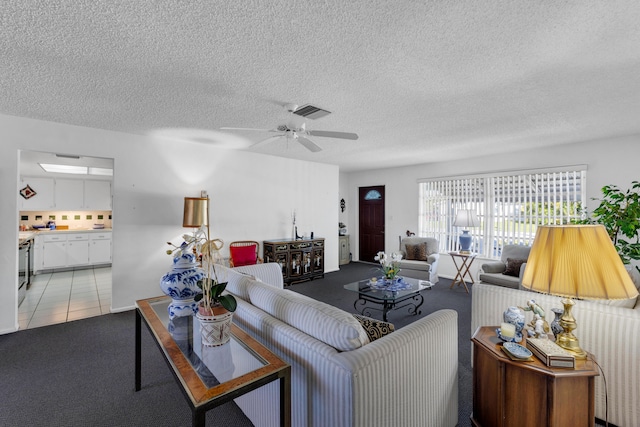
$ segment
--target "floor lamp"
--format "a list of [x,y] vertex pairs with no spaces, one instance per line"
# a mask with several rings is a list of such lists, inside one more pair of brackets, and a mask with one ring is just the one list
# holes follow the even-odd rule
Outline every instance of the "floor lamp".
[[573,298],[584,299],[605,299],[610,300],[634,298],[639,293],[603,225],[564,225],[562,226],[542,226],[538,227],[522,279],[522,286],[527,289],[538,292],[564,297],[561,301],[564,307],[564,311],[560,319],[560,326],[564,329],[556,338],[556,343],[573,354],[577,358],[586,358],[586,352],[580,348],[578,338],[572,333],[578,326],[571,312],[575,303]]

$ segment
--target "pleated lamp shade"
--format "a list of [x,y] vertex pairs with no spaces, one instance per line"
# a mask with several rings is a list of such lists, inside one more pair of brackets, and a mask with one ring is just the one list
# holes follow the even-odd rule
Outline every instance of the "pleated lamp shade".
[[202,198],[184,197],[183,227],[190,227],[197,228],[203,225],[208,225],[208,205],[209,199],[208,197]]
[[571,298],[590,299],[627,299],[635,297],[639,294],[603,225],[564,225],[562,226],[542,226],[538,227],[522,279],[522,286],[533,291]]
[[480,225],[479,220],[474,210],[458,210],[453,225],[457,227],[467,228],[476,227]]

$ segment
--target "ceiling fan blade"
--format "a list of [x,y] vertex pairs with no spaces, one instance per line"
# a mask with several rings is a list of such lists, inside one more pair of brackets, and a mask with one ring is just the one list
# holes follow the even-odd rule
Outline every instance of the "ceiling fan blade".
[[313,152],[318,152],[322,150],[323,149],[310,140],[304,137],[298,135],[297,140],[305,147],[309,150]]
[[227,127],[222,127],[219,129],[224,130],[233,130],[252,131],[272,132],[275,132],[279,130],[274,129],[265,129],[247,128]]
[[306,132],[308,135],[324,137],[336,138],[354,140],[358,140],[358,135],[354,133],[342,132],[327,131],[317,130],[310,130]]
[[260,146],[277,140],[285,136],[283,133],[282,135],[278,135],[267,138],[256,143],[251,146],[252,147]]

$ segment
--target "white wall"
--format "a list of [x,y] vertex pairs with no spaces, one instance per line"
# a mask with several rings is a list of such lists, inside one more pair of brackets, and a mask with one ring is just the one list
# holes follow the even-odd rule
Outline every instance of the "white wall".
[[[346,200],[349,207],[347,224],[351,235],[351,250],[356,261],[359,251],[357,239],[358,229],[358,188],[364,186],[385,185],[386,234],[385,243],[385,251],[398,250],[398,235],[404,235],[407,229],[417,232],[418,222],[418,179],[498,171],[531,169],[583,164],[587,165],[587,210],[593,209],[599,203],[590,200],[601,196],[600,188],[608,184],[614,184],[623,189],[629,188],[633,180],[640,181],[640,135],[607,140],[597,140],[509,154],[494,156],[397,168],[341,174],[340,189],[347,195]],[[443,277],[452,277],[456,274],[449,255],[442,256],[439,271]],[[473,273],[476,278],[477,268],[482,261],[478,259],[473,266]]]
[[[249,239],[259,241],[272,238],[291,237],[291,210],[296,209],[299,232],[314,232],[315,236],[326,238],[325,272],[338,270],[338,249],[336,196],[338,192],[338,168],[334,166],[286,159],[247,152],[226,150],[199,143],[171,142],[135,135],[0,115],[0,192],[3,196],[0,212],[0,285],[0,334],[17,331],[17,312],[18,150],[60,152],[114,159],[113,199],[113,279],[112,310],[116,311],[131,308],[137,299],[160,295],[159,278],[170,268],[171,260],[166,254],[167,241],[180,242],[180,236],[189,230],[181,227],[184,196],[199,196],[201,190],[206,190],[211,198],[211,235],[226,242]],[[226,247],[222,255],[228,254]]]

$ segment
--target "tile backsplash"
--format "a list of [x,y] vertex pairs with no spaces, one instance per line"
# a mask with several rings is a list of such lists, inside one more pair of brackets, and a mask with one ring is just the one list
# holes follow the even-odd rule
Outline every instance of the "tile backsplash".
[[60,225],[66,226],[70,229],[92,229],[95,224],[104,224],[104,228],[112,228],[112,211],[21,211],[19,215],[19,225],[28,227],[26,229],[31,229],[33,225],[46,225],[49,220],[54,221],[58,227]]

